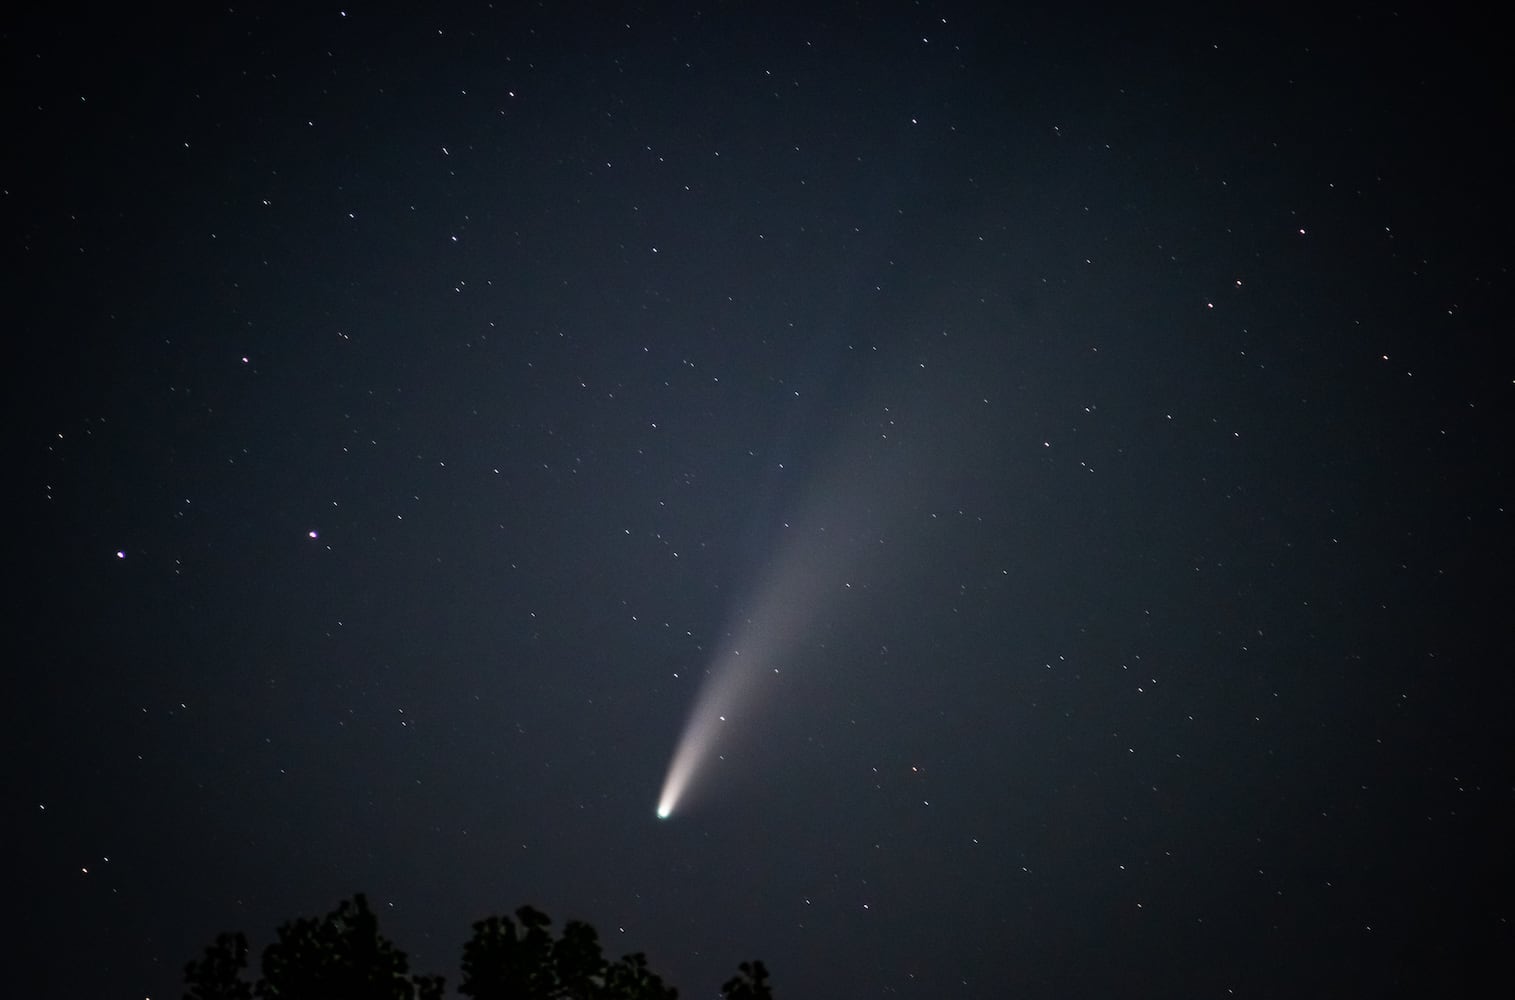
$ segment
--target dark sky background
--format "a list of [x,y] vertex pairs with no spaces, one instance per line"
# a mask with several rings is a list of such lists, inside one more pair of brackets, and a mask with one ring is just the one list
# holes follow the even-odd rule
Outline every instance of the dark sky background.
[[[364,890],[419,971],[456,974],[470,921],[526,903],[597,925],[612,956],[638,950],[688,997],[708,998],[743,958],[765,959],[781,998],[1384,995],[1511,975],[1512,413],[1508,54],[1486,25],[1373,5],[1326,20],[1014,12],[951,3],[823,4],[780,17],[757,5],[469,5],[409,17],[342,7],[11,15],[0,37],[5,135],[0,161],[13,596],[7,615],[3,839],[23,994],[39,997],[177,997],[181,966],[223,928],[266,945],[276,924]],[[665,770],[704,680],[739,641],[764,689],[734,707],[725,743],[669,821],[653,816]],[[743,628],[774,594],[793,596],[806,614]]]

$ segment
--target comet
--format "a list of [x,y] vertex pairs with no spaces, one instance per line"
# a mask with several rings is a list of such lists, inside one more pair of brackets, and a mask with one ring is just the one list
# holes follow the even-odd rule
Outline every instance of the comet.
[[849,590],[848,575],[856,568],[872,534],[860,528],[868,518],[842,518],[836,493],[826,493],[826,502],[812,515],[787,528],[775,558],[749,607],[726,632],[731,645],[712,662],[673,753],[656,806],[657,818],[667,820],[676,813],[716,760],[739,748],[753,730],[747,724],[779,689],[783,666],[795,660],[806,644],[817,616],[835,611],[855,591]]
[[877,386],[871,401],[851,410],[804,492],[792,515],[773,523],[771,559],[755,573],[757,584],[725,628],[726,645],[711,662],[672,754],[655,809],[658,820],[670,820],[688,805],[691,795],[707,783],[715,764],[737,761],[757,730],[748,724],[783,687],[776,680],[787,664],[811,662],[816,620],[849,614],[871,600],[867,579],[882,568],[896,580],[919,553],[931,551],[936,514],[920,506],[977,446],[977,438],[962,428],[972,425],[958,411],[981,394],[963,391],[960,381],[975,373],[946,374],[923,386],[918,382],[920,365],[909,368],[908,403],[896,401],[902,383],[886,381]]
[[701,770],[718,752],[729,719],[741,717],[738,713],[748,710],[757,702],[755,689],[761,674],[744,662],[739,650],[733,650],[712,668],[673,754],[657,804],[657,817],[666,820],[672,816]]

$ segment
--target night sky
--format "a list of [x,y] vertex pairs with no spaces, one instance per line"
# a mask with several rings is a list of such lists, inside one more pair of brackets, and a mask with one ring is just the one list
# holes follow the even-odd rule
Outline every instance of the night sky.
[[[1508,55],[1488,25],[1372,6],[1328,20],[1013,12],[953,3],[825,4],[781,17],[755,5],[478,4],[407,17],[350,7],[12,15],[0,36],[7,462],[11,539],[2,838],[18,996],[176,998],[182,968],[219,930],[244,929],[259,950],[277,924],[365,891],[417,971],[456,974],[471,921],[525,904],[595,924],[612,956],[638,950],[686,996],[705,1000],[744,958],[765,960],[780,998],[1385,995],[1511,977],[1515,759],[1511,751],[1515,353],[1511,339]],[[684,734],[693,773],[666,820],[655,809]]]

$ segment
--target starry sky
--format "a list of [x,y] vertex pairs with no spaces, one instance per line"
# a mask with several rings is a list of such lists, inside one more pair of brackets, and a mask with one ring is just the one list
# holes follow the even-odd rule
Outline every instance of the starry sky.
[[[763,5],[465,4],[401,16],[369,8],[204,5],[197,15],[67,10],[11,18],[0,34],[8,458],[12,527],[2,832],[23,984],[34,997],[175,997],[181,968],[220,929],[244,929],[261,948],[277,923],[363,890],[418,971],[456,974],[470,921],[527,903],[597,925],[612,956],[638,950],[687,997],[709,997],[742,959],[763,958],[781,998],[1376,995],[1469,982],[1512,950],[1512,382],[1506,56],[1482,24],[1374,5],[1327,20],[921,4],[817,3],[782,15]],[[654,815],[670,762],[693,717],[697,760],[671,818]]]

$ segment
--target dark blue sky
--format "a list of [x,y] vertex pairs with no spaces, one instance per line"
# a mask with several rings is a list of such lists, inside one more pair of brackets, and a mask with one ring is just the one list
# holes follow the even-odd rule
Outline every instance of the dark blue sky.
[[[183,964],[223,928],[266,944],[276,923],[365,891],[418,970],[456,975],[470,921],[526,903],[597,925],[612,955],[639,950],[688,997],[709,997],[743,958],[764,958],[781,998],[1378,995],[1470,981],[1511,951],[1511,392],[1505,58],[1479,25],[1373,7],[1335,20],[1017,15],[965,5],[824,4],[781,18],[759,8],[494,4],[399,17],[366,9],[217,8],[191,18],[47,13],[0,32],[8,140],[0,157],[15,536],[4,808],[30,996],[172,997]],[[702,684],[738,644],[763,679],[672,820],[653,817],[664,773]],[[775,598],[805,611],[765,618]]]

